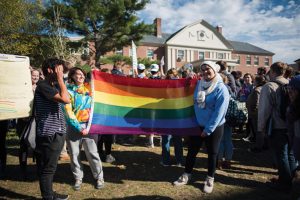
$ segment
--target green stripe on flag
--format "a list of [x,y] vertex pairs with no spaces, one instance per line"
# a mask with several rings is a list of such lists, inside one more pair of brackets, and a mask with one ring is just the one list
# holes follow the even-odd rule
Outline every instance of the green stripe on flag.
[[155,119],[179,119],[188,118],[192,116],[194,116],[194,110],[193,106],[181,109],[152,109],[138,108],[124,107],[105,104],[95,102],[94,107],[94,113],[102,114],[105,115],[123,117],[130,118],[134,118]]

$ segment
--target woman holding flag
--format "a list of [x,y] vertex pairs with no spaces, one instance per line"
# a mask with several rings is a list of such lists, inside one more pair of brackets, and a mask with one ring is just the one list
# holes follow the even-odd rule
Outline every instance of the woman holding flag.
[[80,156],[80,152],[82,144],[92,172],[93,176],[96,180],[96,189],[104,188],[104,183],[102,165],[98,152],[96,142],[95,144],[94,136],[88,133],[87,126],[90,116],[91,105],[92,99],[91,91],[88,83],[85,83],[86,74],[81,68],[75,67],[69,71],[68,78],[69,83],[67,86],[68,91],[71,98],[71,103],[65,106],[66,120],[68,124],[67,133],[67,145],[70,152],[71,164],[71,169],[75,179],[74,190],[79,190],[81,186],[83,177],[83,167],[81,163]]

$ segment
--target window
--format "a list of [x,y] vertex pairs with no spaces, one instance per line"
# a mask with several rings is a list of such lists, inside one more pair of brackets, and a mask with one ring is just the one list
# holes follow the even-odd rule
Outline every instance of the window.
[[247,65],[251,65],[251,56],[249,55],[247,55],[246,59],[246,63]]
[[122,49],[120,50],[116,50],[115,53],[117,55],[123,55],[123,50]]
[[265,66],[269,66],[269,58],[267,57],[265,57],[264,64]]
[[259,63],[259,57],[258,56],[254,56],[254,65],[258,65]]
[[240,64],[240,56],[236,56],[237,60],[237,64]]
[[177,50],[177,60],[181,59],[180,60],[180,61],[184,60],[184,50]]
[[204,60],[204,52],[199,52],[199,60]]
[[217,53],[217,59],[224,59],[225,57],[223,53]]
[[205,56],[206,58],[210,58],[210,52],[208,51],[209,52],[205,52]]
[[153,58],[154,52],[152,49],[148,49],[147,52],[147,58],[149,59],[153,59],[154,57]]

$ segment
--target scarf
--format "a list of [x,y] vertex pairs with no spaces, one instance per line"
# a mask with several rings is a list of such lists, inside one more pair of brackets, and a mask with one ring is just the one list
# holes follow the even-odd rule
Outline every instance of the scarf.
[[217,84],[220,80],[222,80],[221,76],[218,74],[216,74],[216,75],[213,79],[209,81],[205,81],[204,79],[201,79],[200,82],[197,93],[196,100],[198,107],[203,108],[205,108],[205,102],[206,96],[210,94],[215,88]]

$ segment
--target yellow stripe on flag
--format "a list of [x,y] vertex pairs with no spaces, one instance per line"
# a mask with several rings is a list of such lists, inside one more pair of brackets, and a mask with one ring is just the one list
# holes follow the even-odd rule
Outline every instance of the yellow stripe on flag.
[[193,95],[187,96],[188,97],[170,99],[154,98],[142,98],[126,96],[117,95],[105,93],[97,91],[95,91],[94,98],[95,102],[111,105],[127,107],[138,108],[159,109],[180,109],[192,106],[193,104]]

